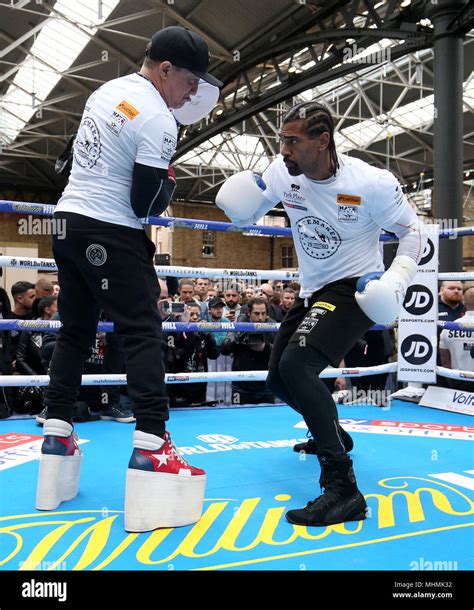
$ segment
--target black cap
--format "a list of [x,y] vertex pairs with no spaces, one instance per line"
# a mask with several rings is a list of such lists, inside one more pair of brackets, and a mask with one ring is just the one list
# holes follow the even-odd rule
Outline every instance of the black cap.
[[208,304],[209,308],[211,308],[216,307],[220,305],[225,306],[225,303],[223,299],[219,297],[215,297],[211,299],[210,300]]
[[209,83],[217,87],[222,87],[223,83],[207,72],[210,57],[207,43],[200,37],[189,29],[178,26],[170,26],[159,31],[154,34],[151,41],[151,46],[147,51],[147,56],[153,60],[170,61],[173,65],[190,70],[197,76]]

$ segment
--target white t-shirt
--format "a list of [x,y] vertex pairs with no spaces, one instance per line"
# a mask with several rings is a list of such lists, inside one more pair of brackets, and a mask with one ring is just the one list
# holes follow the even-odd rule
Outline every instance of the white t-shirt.
[[[474,359],[471,355],[471,350],[474,349],[474,330],[449,330],[445,329],[441,332],[439,346],[442,349],[449,349],[451,356],[451,368],[454,369],[474,372]],[[457,322],[474,321],[474,311],[466,311],[465,315],[453,321]]]
[[131,208],[130,195],[134,162],[166,170],[177,145],[177,127],[176,122],[162,97],[150,81],[136,73],[107,82],[91,95],[86,104],[74,146],[74,160],[69,181],[57,206],[57,211],[78,213],[102,221],[142,229],[142,225]]
[[[338,155],[340,167],[335,176],[323,181],[310,180],[303,175],[290,176],[280,154],[262,175],[266,185],[265,196],[274,204],[281,201],[290,220],[299,265],[301,288],[300,297],[306,297],[329,283],[345,278],[359,276],[371,272],[384,270],[383,260],[379,247],[381,227],[395,233],[401,227],[396,224],[403,215],[403,225],[417,221],[416,214],[410,207],[396,178],[389,171],[373,167],[358,159],[343,155]],[[258,217],[273,207],[269,203],[265,210],[259,208]]]

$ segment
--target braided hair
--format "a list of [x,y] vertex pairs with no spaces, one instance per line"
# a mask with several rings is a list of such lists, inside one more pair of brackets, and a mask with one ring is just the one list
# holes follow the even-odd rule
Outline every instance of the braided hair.
[[328,108],[318,102],[311,101],[298,104],[290,109],[283,119],[283,124],[295,121],[304,121],[304,131],[312,138],[316,137],[324,132],[328,132],[330,137],[328,148],[330,154],[330,158],[335,174],[339,167],[339,163],[335,147],[334,132],[334,123],[333,118]]

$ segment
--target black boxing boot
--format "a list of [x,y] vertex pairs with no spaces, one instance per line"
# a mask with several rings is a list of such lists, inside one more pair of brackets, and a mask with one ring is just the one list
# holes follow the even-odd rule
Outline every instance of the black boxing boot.
[[[310,437],[308,441],[303,443],[299,443],[293,446],[293,450],[296,452],[303,452],[307,454],[316,455],[318,454],[318,449],[317,442],[314,438]],[[348,453],[352,451],[354,444],[352,437],[339,425],[339,429],[346,453]]]
[[325,526],[350,521],[358,521],[366,518],[367,505],[364,497],[358,489],[352,466],[352,460],[345,454],[333,454],[329,452],[321,452],[318,456],[321,467],[320,485],[325,492],[313,501],[309,502],[305,508],[292,510],[286,512],[286,518],[291,524],[310,526]]

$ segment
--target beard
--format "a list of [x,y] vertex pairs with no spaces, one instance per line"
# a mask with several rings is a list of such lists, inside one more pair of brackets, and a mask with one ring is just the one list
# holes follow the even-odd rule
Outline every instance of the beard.
[[291,176],[297,176],[303,173],[297,164],[289,161],[284,160],[286,168],[288,172]]
[[291,176],[298,176],[302,174],[303,173],[299,167],[300,166],[294,165],[290,166],[288,166],[286,167],[288,172]]
[[447,299],[446,300],[448,304],[450,304],[454,305],[459,303],[462,302],[462,295],[454,295]]

